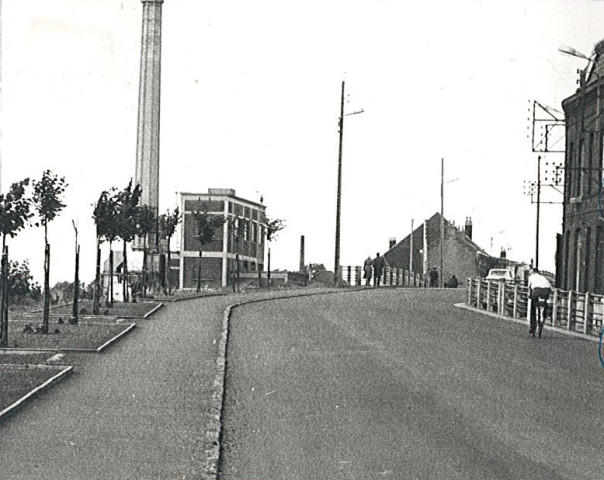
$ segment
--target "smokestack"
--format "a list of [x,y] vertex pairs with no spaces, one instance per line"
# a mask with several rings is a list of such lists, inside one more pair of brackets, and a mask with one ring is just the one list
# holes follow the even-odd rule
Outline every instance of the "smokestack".
[[465,232],[466,236],[470,239],[472,239],[473,228],[472,225],[472,221],[471,217],[466,217],[465,226]]
[[303,234],[300,238],[300,256],[299,271],[301,272],[305,271],[305,238]]
[[503,247],[500,252],[500,259],[505,260],[507,256],[507,253],[505,249]]
[[389,249],[392,249],[396,244],[396,238],[392,237],[390,238],[389,239]]

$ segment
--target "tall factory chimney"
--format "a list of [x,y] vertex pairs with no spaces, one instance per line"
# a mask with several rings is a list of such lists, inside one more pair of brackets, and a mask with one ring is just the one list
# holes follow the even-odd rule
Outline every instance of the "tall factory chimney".
[[160,132],[160,95],[161,73],[161,38],[162,8],[163,0],[141,0],[143,5],[139,92],[136,164],[136,173],[135,182],[142,187],[141,204],[154,208],[157,216],[159,194],[159,154]]

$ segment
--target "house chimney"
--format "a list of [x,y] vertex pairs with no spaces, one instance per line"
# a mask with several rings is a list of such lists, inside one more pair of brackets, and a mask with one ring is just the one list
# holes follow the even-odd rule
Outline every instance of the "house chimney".
[[305,238],[303,234],[300,238],[300,256],[299,271],[302,272],[305,270]]
[[390,238],[389,239],[389,249],[392,249],[396,244],[396,238],[392,237]]
[[500,259],[505,260],[507,256],[507,253],[505,249],[503,247],[500,252]]
[[465,232],[466,236],[470,239],[472,239],[473,228],[472,227],[472,221],[471,217],[466,217],[465,226]]

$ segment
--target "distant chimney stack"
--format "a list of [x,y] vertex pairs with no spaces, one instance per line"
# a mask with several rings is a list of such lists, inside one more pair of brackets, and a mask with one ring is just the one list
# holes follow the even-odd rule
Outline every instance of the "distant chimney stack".
[[389,239],[389,249],[392,249],[396,244],[396,238],[392,237],[390,238]]
[[472,221],[471,217],[466,217],[465,226],[465,232],[466,236],[470,239],[472,239],[473,228],[472,225]]
[[300,256],[299,271],[302,272],[305,270],[305,238],[303,234],[300,238]]
[[505,249],[503,248],[502,247],[500,254],[500,259],[505,260],[507,256],[507,253]]

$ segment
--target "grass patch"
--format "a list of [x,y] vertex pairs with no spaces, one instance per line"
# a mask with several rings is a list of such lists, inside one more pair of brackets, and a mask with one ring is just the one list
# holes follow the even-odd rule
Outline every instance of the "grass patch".
[[0,383],[2,387],[0,390],[0,411],[4,410],[41,385],[56,375],[60,372],[60,368],[56,367],[48,367],[32,365],[8,365],[0,364]]
[[48,334],[24,332],[23,329],[28,322],[22,321],[9,321],[8,348],[35,349],[68,350],[73,349],[95,350],[130,327],[130,323],[104,323],[80,322],[77,326],[66,323],[60,325],[55,322],[50,322]]
[[[127,318],[142,318],[160,305],[160,302],[152,301],[139,301],[135,303],[114,302],[113,307],[108,307],[104,305],[100,306],[99,316],[109,316]],[[51,308],[50,312],[53,317],[60,316],[67,318],[71,317],[73,309],[72,304],[55,306]],[[85,300],[78,303],[79,307],[79,315],[92,315],[93,307],[92,301]],[[42,312],[36,311],[37,315]]]

